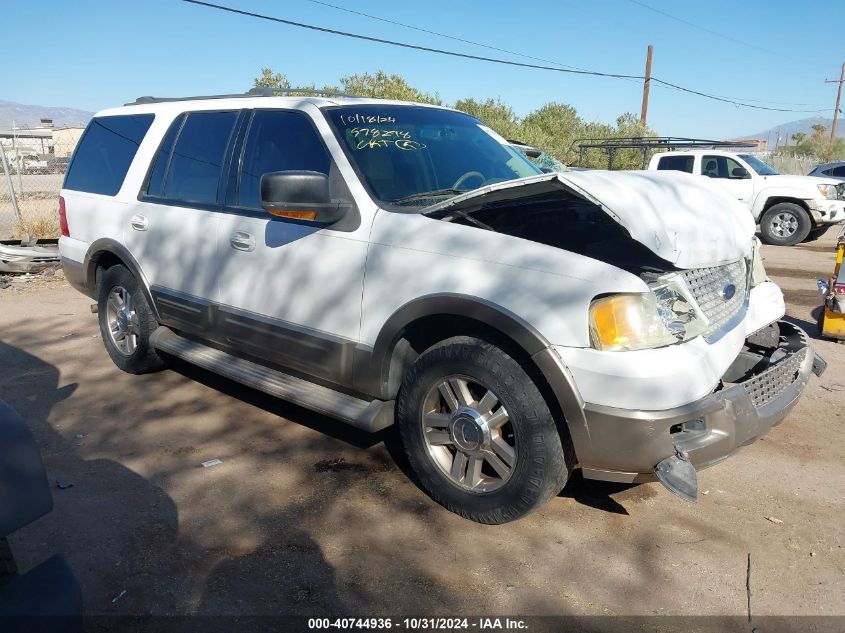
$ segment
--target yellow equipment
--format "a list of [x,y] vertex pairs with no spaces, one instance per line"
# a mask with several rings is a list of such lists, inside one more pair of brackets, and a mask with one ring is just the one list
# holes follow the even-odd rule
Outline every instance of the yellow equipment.
[[829,280],[819,279],[818,284],[819,291],[824,297],[824,304],[819,315],[818,326],[820,334],[825,337],[845,341],[845,272],[842,268],[843,256],[845,252],[845,226],[838,235],[836,261],[833,275]]

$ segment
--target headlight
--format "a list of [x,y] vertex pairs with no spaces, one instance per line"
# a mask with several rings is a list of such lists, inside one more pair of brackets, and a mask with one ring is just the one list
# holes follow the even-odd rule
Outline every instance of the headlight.
[[768,277],[764,267],[761,252],[761,244],[755,236],[753,244],[753,255],[751,279],[751,286],[755,287],[761,283],[767,281]]
[[824,198],[833,200],[837,199],[837,189],[836,185],[828,184],[818,184],[817,187],[820,193]]
[[707,318],[689,295],[684,283],[675,275],[671,274],[656,279],[649,285],[651,292],[639,294],[618,294],[594,300],[589,313],[591,344],[596,349],[608,351],[631,350],[660,347],[692,339],[706,331],[708,324]]

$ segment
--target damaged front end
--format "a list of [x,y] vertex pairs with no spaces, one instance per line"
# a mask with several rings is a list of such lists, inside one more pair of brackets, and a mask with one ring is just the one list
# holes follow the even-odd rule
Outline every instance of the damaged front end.
[[584,465],[585,477],[632,482],[657,478],[673,493],[688,501],[695,501],[697,497],[696,471],[721,461],[740,448],[757,440],[785,418],[804,390],[811,374],[822,375],[827,364],[816,354],[803,330],[781,319],[748,337],[741,351],[722,377],[716,389],[705,397],[683,406],[661,411],[630,411],[595,405],[586,405],[585,415],[591,438],[604,446],[595,455],[592,463]]
[[[526,239],[604,262],[638,276],[648,291],[615,293],[597,280],[595,297],[588,308],[589,346],[555,346],[582,393],[585,437],[576,448],[585,478],[627,482],[660,480],[671,492],[688,501],[697,500],[697,470],[723,460],[739,448],[754,441],[784,419],[803,391],[812,372],[820,374],[825,366],[801,329],[783,320],[770,323],[783,315],[782,294],[767,278],[747,210],[704,181],[680,174],[577,172],[498,183],[427,208],[426,215]],[[770,322],[743,341],[743,328],[758,328]]]

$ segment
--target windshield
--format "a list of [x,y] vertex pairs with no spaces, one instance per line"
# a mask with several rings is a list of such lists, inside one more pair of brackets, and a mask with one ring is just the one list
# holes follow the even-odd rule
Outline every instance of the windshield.
[[363,105],[326,108],[324,112],[332,124],[354,167],[374,198],[380,202],[399,207],[424,207],[446,198],[490,184],[543,173],[522,154],[510,146],[507,141],[469,115],[452,111],[420,106],[392,105]]
[[769,165],[755,156],[748,154],[739,154],[739,157],[749,164],[756,173],[761,176],[776,175],[780,175],[777,171]]

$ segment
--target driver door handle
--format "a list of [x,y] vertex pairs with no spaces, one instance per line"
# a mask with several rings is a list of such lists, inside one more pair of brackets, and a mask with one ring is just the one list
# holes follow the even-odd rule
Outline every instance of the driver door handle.
[[135,230],[140,231],[146,231],[148,227],[148,221],[146,217],[140,214],[136,214],[131,218],[130,223],[131,227]]
[[244,231],[235,231],[230,238],[230,244],[232,248],[247,252],[251,252],[255,250],[255,246],[256,244],[254,236]]

